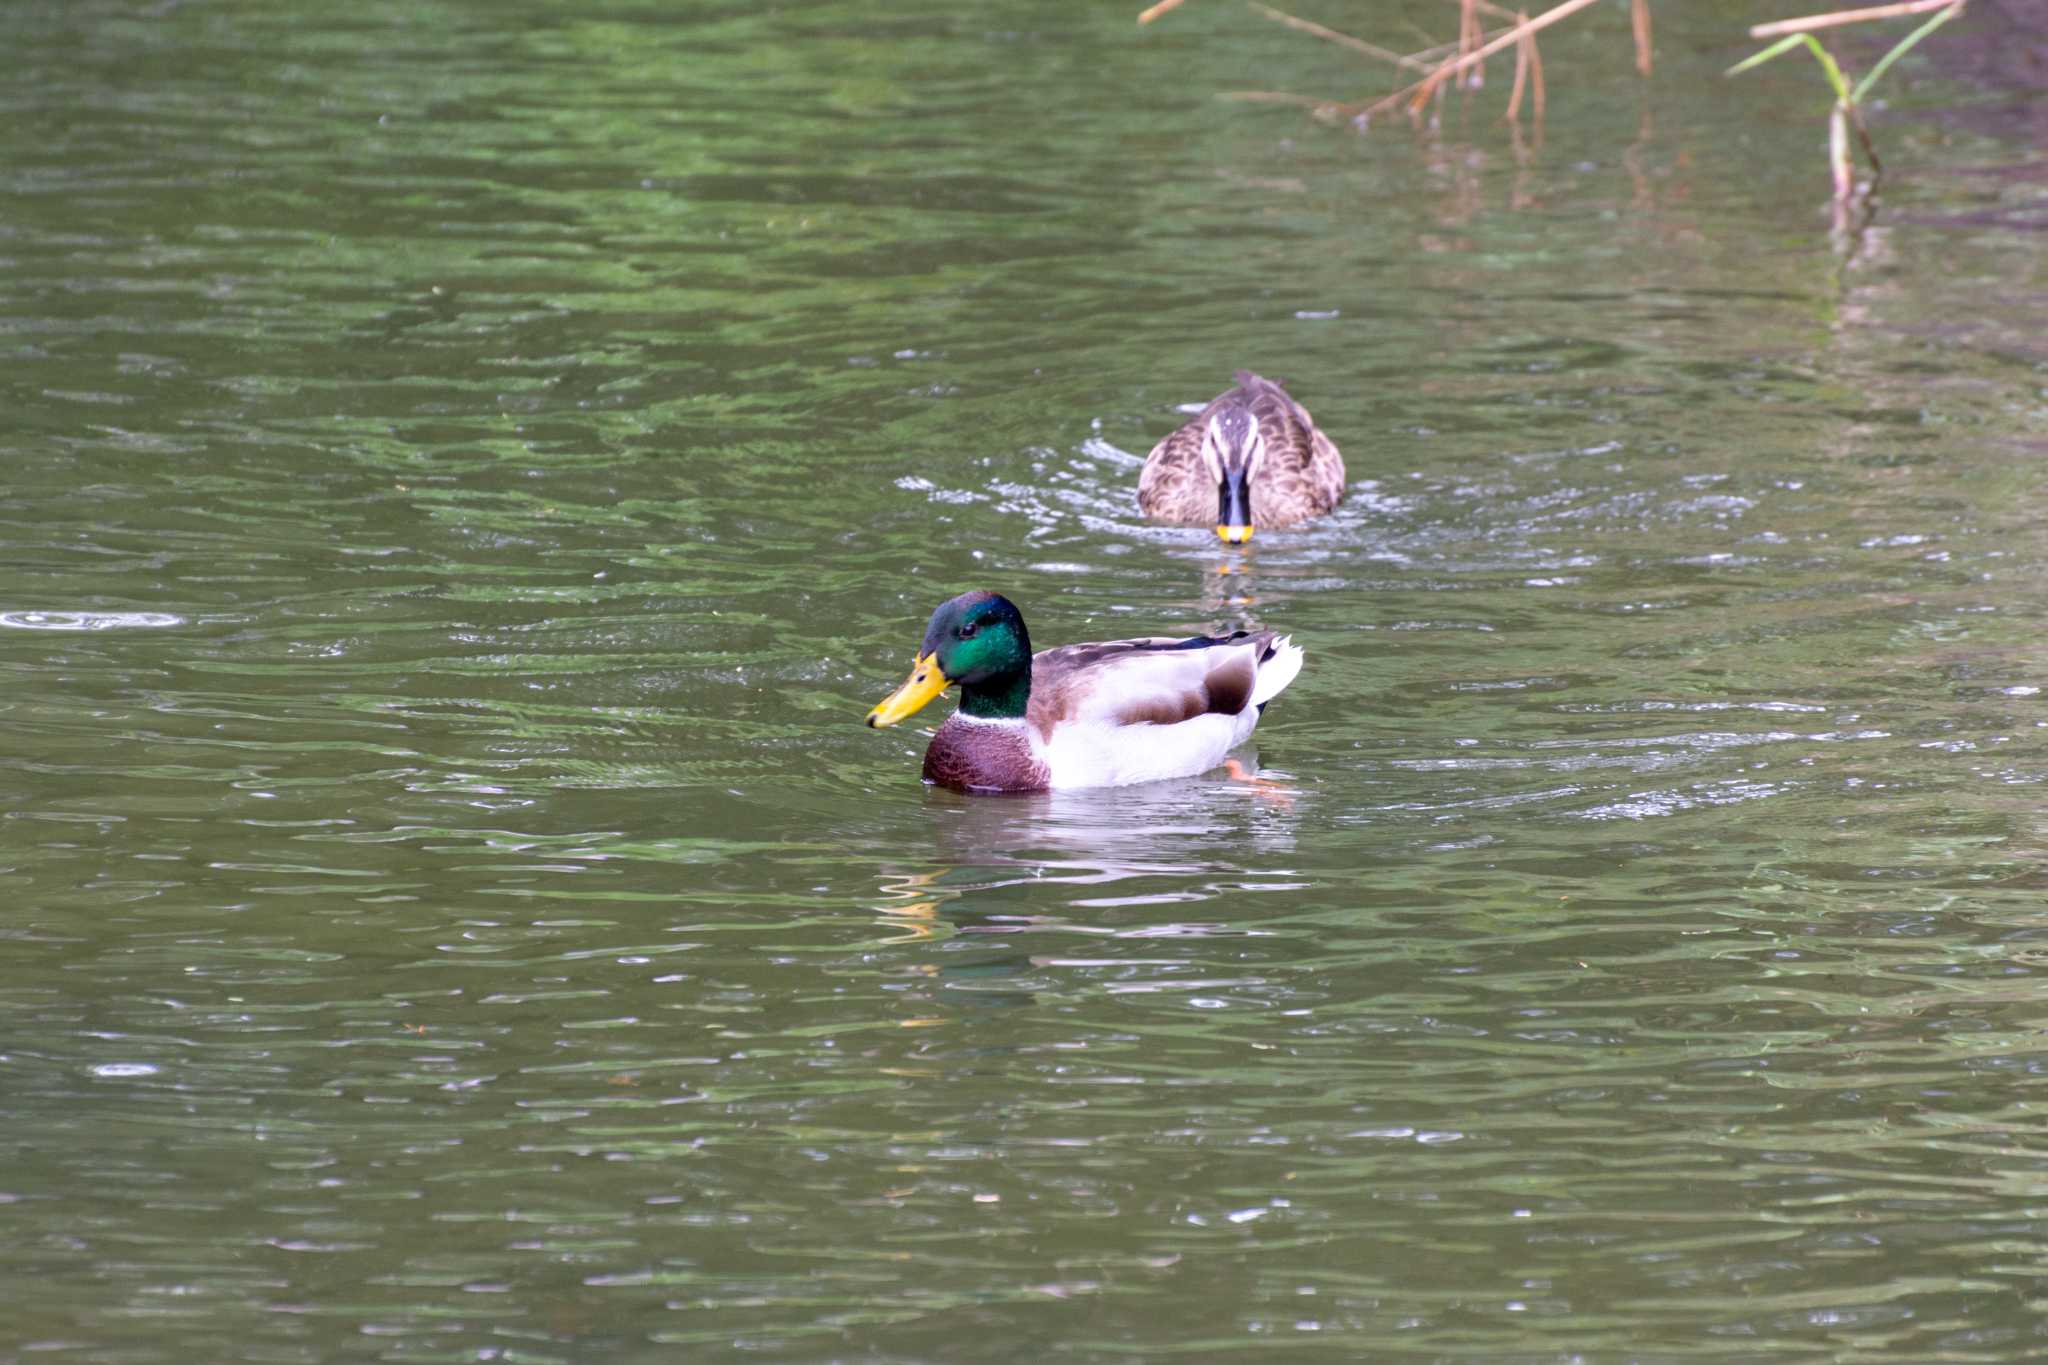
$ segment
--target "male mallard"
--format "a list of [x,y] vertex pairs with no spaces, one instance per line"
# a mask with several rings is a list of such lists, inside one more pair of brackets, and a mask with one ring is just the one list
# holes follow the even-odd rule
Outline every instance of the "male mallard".
[[976,590],[943,603],[932,615],[909,679],[869,712],[869,726],[890,726],[914,714],[952,684],[961,686],[960,706],[935,734],[922,764],[925,780],[961,790],[1007,792],[1126,784],[1198,774],[1222,764],[1228,752],[1251,735],[1264,705],[1292,681],[1302,665],[1303,650],[1272,631],[1238,632],[1227,637],[1155,638],[1071,645],[1032,654],[1024,621],[1014,603],[995,593]]
[[1280,384],[1239,369],[1234,387],[1210,402],[1201,413],[1162,440],[1149,454],[1140,476],[1139,507],[1150,518],[1180,525],[1213,524],[1217,535],[1230,544],[1249,542],[1256,526],[1279,527],[1327,513],[1343,498],[1345,469],[1338,449]]

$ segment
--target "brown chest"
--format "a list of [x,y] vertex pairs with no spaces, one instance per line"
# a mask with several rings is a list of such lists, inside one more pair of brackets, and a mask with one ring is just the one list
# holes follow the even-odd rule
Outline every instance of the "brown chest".
[[963,720],[957,715],[948,719],[934,736],[924,757],[923,776],[927,781],[958,790],[1001,791],[1041,791],[1050,784],[1047,769],[1034,753],[1027,735],[1020,726]]

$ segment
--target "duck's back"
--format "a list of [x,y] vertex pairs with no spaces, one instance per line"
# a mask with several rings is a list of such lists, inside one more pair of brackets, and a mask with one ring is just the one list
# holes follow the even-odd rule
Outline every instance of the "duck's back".
[[1247,371],[1237,371],[1238,387],[1230,392],[1250,406],[1268,446],[1266,459],[1250,490],[1254,523],[1280,527],[1329,512],[1342,498],[1346,476],[1340,452],[1303,406],[1279,384]]
[[1213,524],[1218,513],[1216,485],[1201,455],[1202,437],[1212,417],[1232,406],[1248,408],[1268,446],[1265,461],[1250,489],[1252,520],[1257,525],[1282,526],[1328,512],[1342,497],[1346,475],[1340,453],[1303,406],[1278,383],[1246,370],[1236,371],[1236,385],[1210,402],[1200,413],[1162,440],[1150,453],[1140,477],[1139,509],[1153,519],[1184,525]]

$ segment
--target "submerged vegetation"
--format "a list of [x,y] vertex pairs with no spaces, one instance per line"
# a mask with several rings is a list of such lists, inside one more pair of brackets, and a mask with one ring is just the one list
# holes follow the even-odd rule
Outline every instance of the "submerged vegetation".
[[[1223,92],[1226,99],[1299,105],[1326,122],[1346,121],[1363,131],[1380,115],[1399,112],[1418,125],[1437,119],[1446,92],[1454,86],[1473,92],[1484,86],[1486,60],[1513,47],[1515,67],[1502,121],[1518,129],[1525,102],[1539,137],[1546,104],[1546,83],[1537,34],[1591,6],[1598,0],[1565,0],[1534,16],[1484,0],[1458,0],[1458,37],[1439,44],[1404,53],[1282,11],[1257,0],[1248,0],[1251,9],[1265,18],[1398,68],[1413,78],[1395,90],[1368,101],[1345,101],[1270,90]],[[1754,68],[1799,46],[1812,52],[1833,93],[1829,158],[1836,229],[1852,230],[1866,212],[1882,170],[1862,114],[1869,92],[1898,58],[1965,8],[1968,0],[1901,0],[1897,3],[1817,14],[1752,26],[1747,35],[1778,40],[1727,71],[1732,76]],[[1841,27],[1932,14],[1884,54],[1861,79],[1852,84],[1839,60],[1815,34]],[[1636,70],[1645,79],[1653,73],[1652,23],[1648,0],[1629,0]],[[1849,148],[1852,129],[1871,168],[1871,180],[1858,185]],[[1142,25],[1179,8],[1186,0],[1159,0],[1137,16]]]

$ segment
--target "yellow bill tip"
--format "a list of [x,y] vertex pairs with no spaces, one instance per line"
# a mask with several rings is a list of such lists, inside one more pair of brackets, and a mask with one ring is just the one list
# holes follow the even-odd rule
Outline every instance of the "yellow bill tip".
[[914,714],[943,692],[952,680],[945,675],[931,655],[923,655],[918,658],[908,679],[869,711],[865,723],[873,729],[896,724]]
[[1216,533],[1225,543],[1236,544],[1250,543],[1254,533],[1254,527],[1250,525],[1240,525],[1218,524],[1215,528]]

